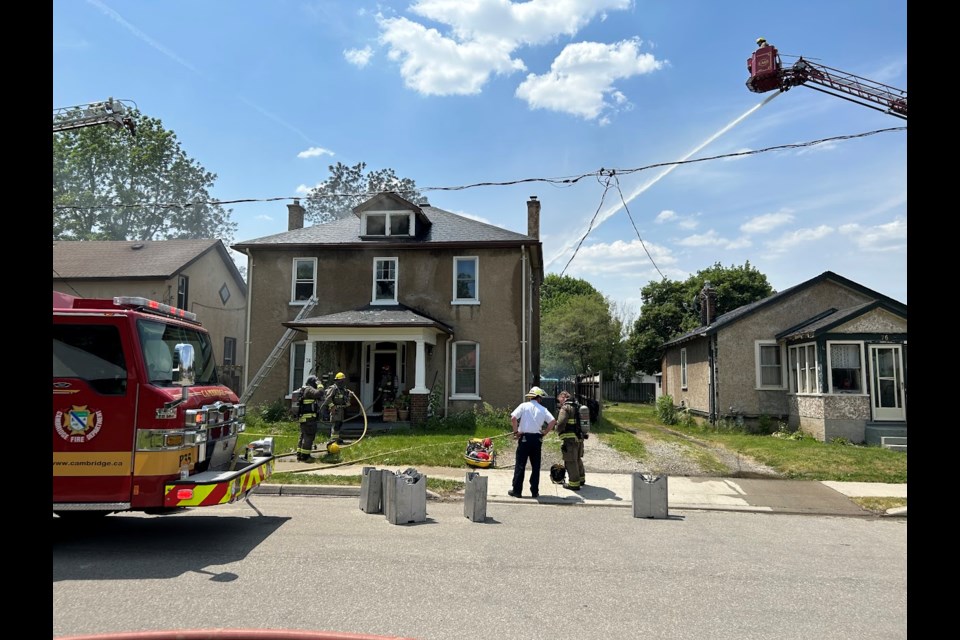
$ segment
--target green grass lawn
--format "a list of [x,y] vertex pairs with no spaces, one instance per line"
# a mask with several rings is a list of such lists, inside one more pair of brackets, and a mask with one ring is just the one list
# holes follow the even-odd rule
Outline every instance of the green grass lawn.
[[[631,457],[644,461],[648,455],[644,442],[636,436],[641,432],[652,438],[683,443],[685,436],[721,444],[731,451],[756,459],[791,479],[899,483],[907,482],[907,454],[873,446],[818,442],[812,438],[794,439],[745,433],[730,429],[721,430],[697,424],[666,426],[659,422],[654,405],[621,403],[604,405],[601,417],[591,428],[593,436]],[[463,456],[468,439],[491,437],[497,450],[504,450],[511,431],[509,416],[505,411],[489,410],[455,415],[444,420],[431,419],[426,425],[388,434],[369,435],[346,447],[336,456],[323,456],[317,461],[324,463],[379,465],[401,467],[429,466],[464,468]],[[246,431],[240,437],[241,451],[249,441],[268,436],[274,436],[276,455],[294,452],[300,429],[295,421],[266,423],[254,411],[248,414]],[[306,478],[306,474],[283,474],[303,477],[302,482],[317,482]],[[322,447],[323,438],[319,436],[315,448]],[[545,446],[559,446],[558,442],[549,441]],[[703,459],[708,468],[711,460]]]
[[[809,437],[797,440],[767,435],[757,435],[712,428],[708,425],[695,424],[691,426],[675,425],[668,427],[669,431],[721,444],[731,451],[748,456],[771,467],[790,479],[895,483],[907,483],[907,454],[875,446],[855,445],[847,443],[823,443]],[[619,403],[604,406],[599,424],[591,430],[610,435],[605,441],[626,453],[631,453],[632,443],[622,449],[625,434],[641,431],[657,439],[676,437],[664,432],[665,426],[658,420],[654,405]]]

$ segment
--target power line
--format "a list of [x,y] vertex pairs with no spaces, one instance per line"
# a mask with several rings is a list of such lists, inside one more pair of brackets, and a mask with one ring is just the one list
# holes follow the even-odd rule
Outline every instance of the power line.
[[[543,178],[526,178],[515,180],[496,182],[488,181],[455,186],[440,186],[417,188],[416,192],[443,191],[455,191],[494,186],[511,186],[530,183],[545,183],[560,187],[572,186],[587,177],[595,177],[602,183],[603,176],[626,175],[661,167],[676,166],[701,162],[753,155],[775,151],[803,148],[825,143],[860,138],[897,131],[906,131],[907,127],[893,127],[854,134],[836,136],[798,143],[779,145],[752,150],[736,152],[680,161],[662,162],[634,168],[620,169],[602,169],[574,176]],[[53,210],[84,210],[106,208],[137,208],[141,207],[182,208],[207,205],[211,206],[314,198],[357,197],[371,197],[377,193],[333,193],[314,196],[283,196],[264,198],[252,198],[182,202],[122,204],[102,204],[89,206],[71,205],[54,205]],[[400,193],[413,193],[405,191]]]

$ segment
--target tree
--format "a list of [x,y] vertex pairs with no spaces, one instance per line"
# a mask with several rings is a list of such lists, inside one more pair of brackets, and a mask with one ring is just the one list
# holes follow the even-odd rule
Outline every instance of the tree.
[[615,306],[586,281],[552,274],[547,276],[541,289],[541,369],[546,377],[563,377],[577,373],[602,371],[608,378],[628,379],[630,375],[626,348],[622,338],[623,326],[621,321],[613,312]]
[[127,131],[106,126],[92,126],[55,133],[53,144],[53,240],[149,240],[203,238],[219,238],[229,245],[238,226],[230,220],[231,211],[210,202],[209,191],[217,177],[185,154],[173,132],[164,129],[159,119],[147,117],[134,108],[129,113],[136,123],[136,136],[131,136]]
[[666,280],[652,282],[641,289],[642,307],[627,343],[631,365],[639,371],[653,373],[660,370],[663,344],[671,339],[697,328],[701,325],[698,296],[706,281],[717,291],[716,312],[718,316],[750,303],[766,298],[775,293],[765,275],[753,268],[747,260],[742,267],[731,266],[726,268],[717,263],[682,282]]
[[407,178],[398,178],[393,169],[389,168],[365,173],[366,163],[360,162],[353,166],[348,166],[339,162],[328,167],[331,176],[310,190],[305,201],[306,218],[316,224],[333,221],[350,215],[353,208],[380,192],[392,191],[404,198],[417,203],[421,197],[414,180]]

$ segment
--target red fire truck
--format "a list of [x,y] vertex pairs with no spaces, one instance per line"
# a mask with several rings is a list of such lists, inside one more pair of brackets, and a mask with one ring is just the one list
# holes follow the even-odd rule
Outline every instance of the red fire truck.
[[60,517],[100,516],[123,511],[165,513],[185,508],[225,504],[241,500],[273,473],[272,439],[260,440],[241,454],[237,450],[238,435],[244,430],[245,408],[233,391],[218,381],[210,336],[193,313],[141,297],[81,298],[53,291],[53,512]]

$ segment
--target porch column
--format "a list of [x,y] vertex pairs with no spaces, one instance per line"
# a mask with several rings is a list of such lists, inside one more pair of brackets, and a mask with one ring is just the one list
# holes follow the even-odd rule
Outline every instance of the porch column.
[[430,391],[425,385],[425,360],[426,356],[425,351],[425,343],[421,338],[416,341],[415,368],[415,377],[414,386],[410,391],[411,394],[426,394]]
[[316,342],[314,341],[308,340],[305,345],[304,353],[303,374],[303,383],[305,383],[307,378],[311,375],[316,375],[314,369],[315,347]]

